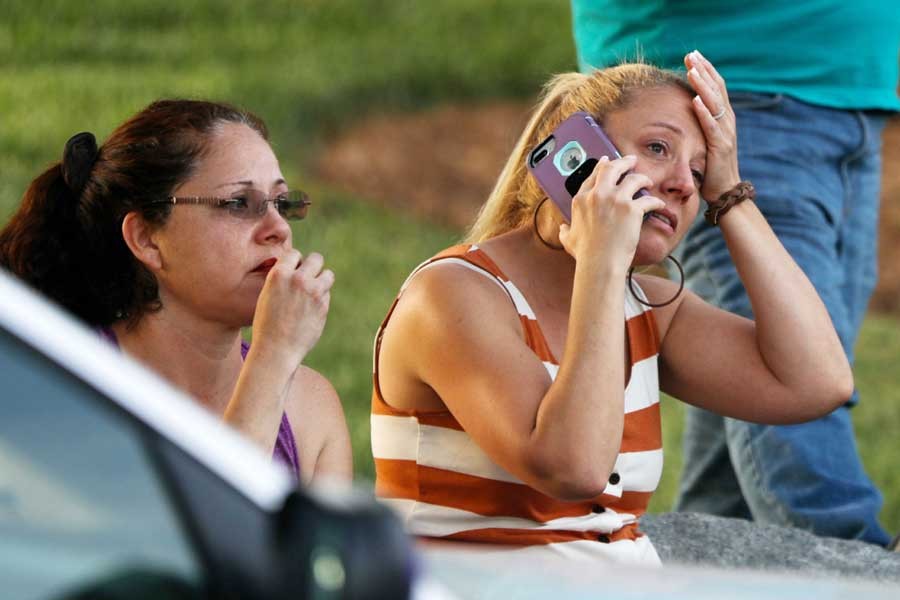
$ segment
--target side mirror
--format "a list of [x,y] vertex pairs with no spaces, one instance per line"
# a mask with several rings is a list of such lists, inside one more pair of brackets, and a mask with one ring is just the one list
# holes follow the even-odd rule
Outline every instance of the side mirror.
[[312,489],[290,493],[278,517],[280,573],[285,598],[348,599],[403,599],[409,597],[414,568],[411,544],[396,516],[388,509],[362,493],[348,492],[322,494]]

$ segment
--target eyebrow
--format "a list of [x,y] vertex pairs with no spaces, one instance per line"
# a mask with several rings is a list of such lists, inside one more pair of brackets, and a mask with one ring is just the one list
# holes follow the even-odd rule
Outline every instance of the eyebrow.
[[[649,124],[649,126],[654,126],[663,128],[668,129],[679,135],[683,135],[684,133],[680,128],[672,124],[665,122],[654,122]],[[704,160],[705,158],[705,151],[704,154]],[[705,159],[704,162],[705,165]]]
[[654,126],[665,128],[670,130],[678,134],[683,134],[683,131],[678,127],[669,123],[663,122],[654,122],[649,125]]
[[[231,182],[220,184],[213,189],[218,189],[224,187],[239,185],[251,187],[253,186],[254,182],[253,180],[243,180],[239,181]],[[285,185],[286,181],[282,178],[277,179],[274,183],[275,186],[281,185]]]

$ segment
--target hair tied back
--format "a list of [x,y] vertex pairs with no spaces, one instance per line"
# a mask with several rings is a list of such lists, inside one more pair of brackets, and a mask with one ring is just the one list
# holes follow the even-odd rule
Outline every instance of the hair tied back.
[[76,196],[80,195],[86,184],[99,154],[95,136],[89,132],[82,132],[73,136],[66,142],[62,162],[62,172],[64,180],[67,186]]

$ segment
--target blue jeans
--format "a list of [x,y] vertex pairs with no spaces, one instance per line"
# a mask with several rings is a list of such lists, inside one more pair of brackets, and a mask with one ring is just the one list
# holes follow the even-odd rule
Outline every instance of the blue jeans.
[[[741,177],[751,180],[757,189],[757,204],[788,252],[808,276],[824,301],[851,364],[854,345],[877,278],[877,226],[881,172],[880,147],[886,115],[812,106],[781,95],[734,93],[731,98],[737,117]],[[862,540],[885,545],[891,540],[876,520],[882,504],[881,495],[865,473],[859,458],[849,411],[858,399],[856,392],[847,405],[816,421],[792,426],[765,426],[723,417],[689,406],[684,437],[684,466],[675,510],[705,512],[804,528],[821,535]],[[700,215],[676,253],[684,264],[687,285],[705,299],[729,311],[752,318],[751,305],[718,229],[707,225]]]

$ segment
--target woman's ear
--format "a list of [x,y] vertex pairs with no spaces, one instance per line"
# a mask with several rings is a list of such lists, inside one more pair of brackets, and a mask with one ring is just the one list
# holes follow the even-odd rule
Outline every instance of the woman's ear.
[[125,217],[122,224],[122,233],[125,242],[134,256],[147,268],[154,273],[162,269],[162,261],[160,251],[154,239],[155,228],[144,219],[137,212],[131,211]]

